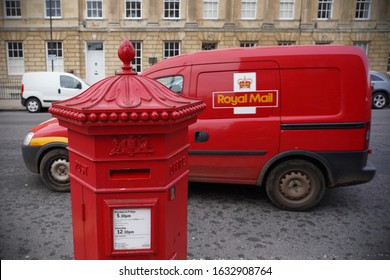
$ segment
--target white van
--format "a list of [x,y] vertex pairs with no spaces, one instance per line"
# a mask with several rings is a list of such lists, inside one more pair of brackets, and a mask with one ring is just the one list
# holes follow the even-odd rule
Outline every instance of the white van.
[[50,107],[52,102],[64,100],[72,97],[80,93],[89,87],[84,81],[70,73],[56,72],[28,72],[23,74],[21,90],[21,103],[29,112],[33,113],[41,111],[41,109]]

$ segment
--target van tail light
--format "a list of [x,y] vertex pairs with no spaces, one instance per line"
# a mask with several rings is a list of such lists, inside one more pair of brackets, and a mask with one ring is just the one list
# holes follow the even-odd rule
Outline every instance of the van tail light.
[[368,150],[369,148],[370,135],[371,129],[371,122],[367,122],[366,125],[365,141],[365,150]]
[[24,84],[22,84],[21,87],[21,94],[25,93],[24,92]]

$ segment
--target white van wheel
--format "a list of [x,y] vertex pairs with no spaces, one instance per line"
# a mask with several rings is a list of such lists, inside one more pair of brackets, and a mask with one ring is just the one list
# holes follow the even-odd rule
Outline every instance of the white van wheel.
[[296,159],[298,160],[290,160],[283,162],[275,167],[270,173],[267,179],[266,186],[267,195],[276,206],[282,209],[294,211],[300,211],[307,210],[316,206],[322,198],[325,192],[326,186],[324,177],[320,169],[308,161]]
[[36,98],[31,98],[27,100],[26,104],[26,108],[30,113],[34,113],[42,111],[41,110],[41,105],[40,101]]

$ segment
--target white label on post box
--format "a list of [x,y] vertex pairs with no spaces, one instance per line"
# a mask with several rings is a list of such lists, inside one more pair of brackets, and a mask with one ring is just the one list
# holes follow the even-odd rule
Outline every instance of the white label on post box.
[[113,209],[113,224],[114,236],[113,240],[114,244],[114,250],[126,250],[147,249],[151,248],[151,208],[124,208],[122,209]]

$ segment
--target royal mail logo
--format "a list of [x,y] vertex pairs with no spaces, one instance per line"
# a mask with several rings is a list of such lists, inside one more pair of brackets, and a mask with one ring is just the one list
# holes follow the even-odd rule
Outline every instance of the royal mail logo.
[[251,88],[252,80],[251,78],[247,78],[245,75],[243,78],[239,78],[237,81],[240,90],[245,89],[249,89]]
[[261,91],[245,92],[213,92],[213,108],[217,109],[220,108],[228,108],[251,107],[255,107],[259,108],[266,107],[278,107],[278,90],[259,90]]

